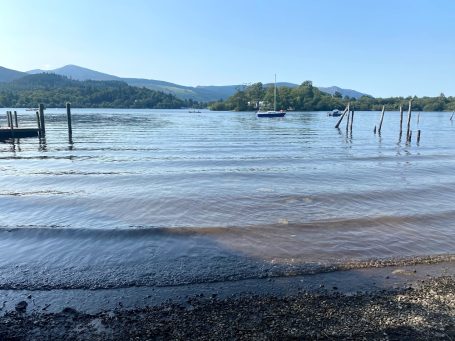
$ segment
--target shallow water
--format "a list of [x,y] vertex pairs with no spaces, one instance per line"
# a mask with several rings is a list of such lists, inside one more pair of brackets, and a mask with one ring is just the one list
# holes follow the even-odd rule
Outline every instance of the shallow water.
[[[117,287],[139,285],[164,285],[263,277],[272,274],[288,275],[317,270],[322,266],[367,260],[455,254],[455,128],[450,120],[451,113],[428,113],[413,113],[411,145],[399,140],[399,112],[386,112],[381,135],[373,134],[373,128],[380,118],[377,112],[355,112],[353,133],[347,133],[344,122],[339,130],[334,128],[337,119],[320,112],[288,113],[284,119],[257,119],[253,113],[207,112],[191,114],[184,110],[139,110],[73,109],[73,144],[67,141],[65,109],[48,109],[46,113],[47,140],[28,139],[0,144],[0,288]],[[20,125],[35,125],[34,114],[19,109]],[[415,141],[418,128],[423,132],[420,144]]]

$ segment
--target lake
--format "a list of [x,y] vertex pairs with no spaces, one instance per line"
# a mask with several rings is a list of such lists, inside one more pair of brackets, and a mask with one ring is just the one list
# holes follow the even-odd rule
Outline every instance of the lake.
[[[0,288],[46,289],[51,288],[110,288],[140,286],[162,286],[301,274],[325,271],[337,266],[354,267],[370,262],[446,256],[455,253],[455,127],[450,119],[451,113],[419,113],[414,112],[412,121],[413,139],[410,145],[399,139],[399,112],[386,112],[381,136],[372,132],[380,117],[379,112],[355,112],[353,132],[347,132],[345,123],[335,130],[336,117],[328,117],[325,112],[289,112],[284,119],[256,118],[255,113],[212,112],[190,113],[186,110],[147,110],[73,109],[73,144],[68,143],[65,109],[48,109],[46,113],[46,141],[34,138],[0,144]],[[34,114],[18,109],[20,126],[36,126]],[[422,133],[420,144],[415,141],[418,128]],[[2,115],[1,126],[7,125]]]

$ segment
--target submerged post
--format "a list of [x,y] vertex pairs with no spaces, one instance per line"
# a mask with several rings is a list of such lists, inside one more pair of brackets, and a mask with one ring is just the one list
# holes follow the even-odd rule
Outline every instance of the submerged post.
[[70,143],[72,143],[72,128],[71,111],[71,105],[68,101],[66,104],[67,117],[68,129],[68,138]]
[[8,111],[6,112],[7,120],[7,126],[9,127],[11,126],[10,115],[10,111]]
[[421,130],[418,130],[417,135],[417,144],[421,143],[420,142]]
[[409,102],[408,116],[407,119],[407,133],[406,138],[407,136],[407,141],[409,140],[410,142],[410,128],[411,116],[412,102],[412,98]]
[[18,125],[18,122],[17,111],[14,111],[14,116],[15,126],[17,129]]
[[400,136],[402,132],[403,114],[403,108],[401,104],[400,107]]
[[382,110],[381,117],[379,125],[378,131],[379,135],[381,132],[382,126],[384,115],[385,110],[385,106],[383,104]]
[[350,112],[348,109],[347,116],[346,126],[346,130],[347,132],[349,128],[350,118]]
[[41,137],[44,137],[45,135],[45,125],[44,110],[44,106],[43,104],[39,104],[39,109],[40,127],[40,133]]

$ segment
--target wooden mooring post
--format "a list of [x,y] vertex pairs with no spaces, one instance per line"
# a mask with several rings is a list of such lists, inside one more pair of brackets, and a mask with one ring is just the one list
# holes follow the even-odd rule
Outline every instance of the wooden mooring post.
[[352,132],[353,127],[354,113],[354,109],[351,110],[351,115],[350,128],[351,134]]
[[409,141],[411,140],[411,133],[410,128],[411,118],[412,100],[412,98],[409,102],[408,116],[407,119],[407,129],[406,140]]
[[39,109],[40,127],[39,125],[40,131],[40,137],[45,137],[45,126],[44,109],[44,104],[39,104]]
[[70,143],[72,143],[72,127],[71,110],[71,105],[68,101],[66,104],[67,117],[68,129],[68,138]]
[[14,127],[12,113],[11,111],[8,112],[10,125],[11,134],[11,138],[14,140],[15,137],[14,132]]
[[38,111],[36,111],[36,117],[38,130],[38,134],[40,137],[41,133],[41,129],[40,116]]
[[378,131],[379,135],[381,132],[382,126],[384,115],[385,110],[385,106],[383,104],[382,111],[380,121]]
[[10,115],[10,111],[8,111],[6,112],[7,120],[7,127],[9,128],[11,126]]
[[400,136],[402,132],[403,116],[403,108],[401,104],[400,107]]
[[14,111],[14,117],[15,127],[18,128],[18,122],[17,111]]
[[419,144],[420,143],[421,131],[422,130],[418,130],[417,135],[417,144]]
[[344,111],[343,112],[343,113],[335,126],[335,128],[339,128],[339,126],[341,123],[341,122],[343,119],[346,113],[347,112],[349,111],[350,103],[348,103],[348,104]]

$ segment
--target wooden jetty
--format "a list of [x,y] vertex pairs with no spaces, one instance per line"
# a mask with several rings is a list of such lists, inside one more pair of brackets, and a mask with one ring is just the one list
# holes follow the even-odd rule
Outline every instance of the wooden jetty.
[[0,140],[5,140],[15,138],[39,137],[39,129],[35,128],[0,128]]
[[[43,104],[39,104],[38,111],[37,109],[36,114],[37,128],[29,127],[19,127],[18,120],[17,112],[7,111],[6,113],[7,123],[7,127],[0,127],[0,141],[3,141],[13,139],[35,137],[44,138],[46,133],[45,124],[45,118],[44,111],[45,109]],[[70,103],[66,103],[67,118],[68,124],[68,134],[69,142],[72,143],[71,105]]]

